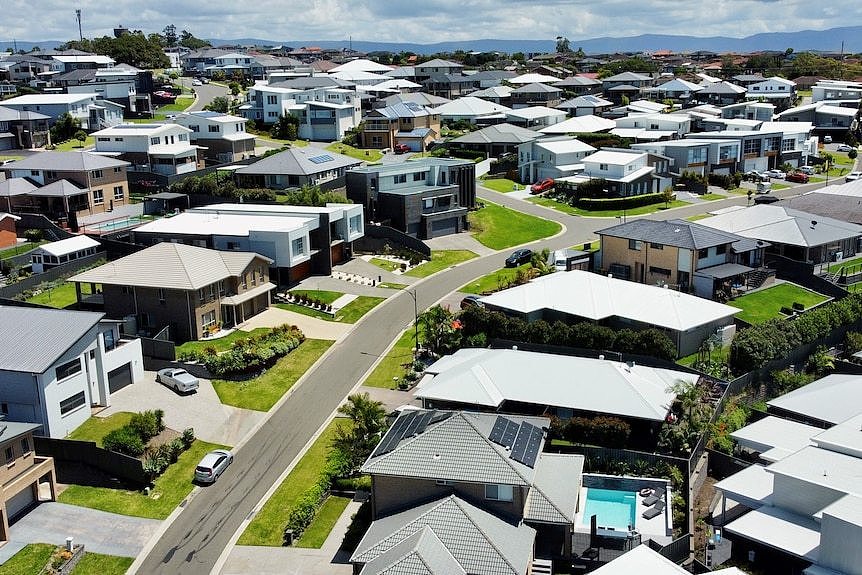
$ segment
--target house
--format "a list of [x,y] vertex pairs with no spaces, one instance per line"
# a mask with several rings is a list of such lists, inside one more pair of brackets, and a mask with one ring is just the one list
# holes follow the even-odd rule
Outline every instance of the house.
[[392,80],[391,76],[369,72],[360,71],[346,72],[340,72],[332,73],[331,78],[341,81],[350,83],[354,87],[364,86],[372,88],[384,81]]
[[100,99],[97,93],[66,94],[60,93],[50,94],[31,94],[14,97],[3,101],[3,106],[21,112],[35,112],[48,116],[50,125],[54,124],[61,115],[67,113],[80,121],[82,130],[93,131],[122,123],[123,117],[123,107],[110,101]]
[[810,122],[814,126],[813,130],[814,134],[822,136],[828,135],[837,139],[842,139],[846,133],[856,125],[855,117],[858,110],[857,106],[848,107],[837,105],[827,102],[815,102],[786,110],[776,115],[776,120],[782,122]]
[[0,150],[23,149],[29,149],[47,146],[50,142],[49,122],[50,116],[35,112],[17,110],[0,105]]
[[642,140],[671,139],[680,138],[691,132],[691,118],[685,114],[628,114],[630,115],[615,120],[616,128],[611,133],[625,137]]
[[535,182],[548,178],[553,178],[557,179],[579,173],[584,169],[583,159],[595,151],[595,148],[579,140],[566,136],[556,136],[532,140],[518,146],[518,169],[519,177],[522,182]]
[[559,104],[557,108],[567,112],[571,117],[589,116],[587,115],[599,116],[612,107],[614,104],[610,101],[594,95],[582,95]]
[[[167,242],[156,245],[71,277],[69,281],[76,282],[77,301],[101,302],[108,317],[119,319],[134,317],[138,331],[155,335],[168,328],[170,340],[177,342],[202,339],[222,328],[236,326],[270,307],[269,292],[277,286],[269,282],[270,259],[254,253],[212,250],[195,246]],[[81,289],[88,285],[90,289],[89,295]],[[94,288],[101,285],[101,294]]]
[[740,141],[727,139],[687,138],[681,140],[669,140],[644,143],[636,143],[631,145],[632,149],[650,152],[670,158],[670,171],[675,175],[680,175],[685,171],[693,172],[703,176],[711,173],[730,174],[740,160]]
[[573,270],[565,273],[556,273],[537,278],[526,284],[501,291],[482,298],[484,307],[530,321],[541,319],[552,321],[561,320],[566,322],[593,321],[610,327],[636,329],[658,328],[667,333],[676,346],[680,357],[694,353],[705,339],[718,332],[732,335],[733,316],[738,313],[738,309],[671,289],[642,284],[579,270]]
[[131,170],[137,171],[150,172],[167,176],[182,174],[195,171],[203,167],[200,146],[191,143],[190,135],[193,130],[177,124],[121,124],[93,133],[96,143],[96,153],[113,155],[132,164]]
[[537,106],[541,106],[553,108],[562,102],[562,97],[563,90],[546,84],[538,83],[530,83],[518,87],[511,92],[512,107],[516,109]]
[[568,76],[562,80],[554,83],[554,86],[563,90],[566,95],[572,95],[576,96],[594,94],[601,92],[601,81],[591,78],[579,75]]
[[816,215],[783,206],[760,204],[749,207],[739,207],[698,221],[699,224],[752,239],[768,242],[765,261],[769,262],[769,256],[773,254],[792,260],[816,264],[831,261],[840,253],[844,259],[857,253],[862,229],[859,225]]
[[172,122],[191,130],[188,134],[190,143],[198,146],[202,149],[205,160],[215,163],[226,163],[244,159],[255,155],[255,135],[246,132],[246,119],[213,111],[199,111],[178,114]]
[[823,79],[818,81],[811,87],[813,103],[818,103],[826,101],[842,101],[853,100],[858,101],[862,96],[862,83],[854,81],[834,80]]
[[355,203],[364,206],[368,221],[379,222],[420,239],[427,239],[467,230],[467,212],[476,205],[475,162],[464,160],[428,157],[404,163],[367,166],[350,170],[346,175],[346,196]]
[[362,147],[378,149],[385,148],[393,149],[398,144],[406,145],[412,151],[424,152],[432,141],[439,137],[440,131],[440,116],[432,110],[411,102],[374,109],[364,117],[364,128],[360,136]]
[[651,76],[632,72],[622,72],[602,79],[602,91],[607,97],[615,102],[620,102],[624,96],[632,100],[636,99],[642,89],[647,88],[653,85],[654,81]]
[[730,293],[725,287],[736,284],[758,287],[758,282],[766,278],[756,271],[762,264],[767,244],[693,222],[677,219],[664,221],[637,219],[596,231],[601,240],[601,248],[595,260],[596,268],[605,270],[615,277],[652,285],[676,285],[680,291],[690,292],[704,298],[713,299],[720,293]]
[[771,122],[774,116],[775,110],[775,105],[767,102],[760,102],[747,101],[733,104],[721,107],[721,118],[728,119],[740,119],[753,120],[763,122]]
[[470,93],[470,96],[480,98],[503,106],[512,107],[512,96],[513,88],[503,85],[501,85],[474,91]]
[[195,74],[199,74],[203,72],[205,68],[216,64],[216,58],[228,53],[228,50],[207,47],[202,49],[193,51],[183,54],[180,58],[183,70]]
[[[740,171],[763,171],[779,167],[783,140],[783,130],[777,129],[768,131],[757,129],[744,129],[742,130],[727,130],[713,131],[697,134],[687,134],[686,138],[734,141],[737,147],[737,154],[732,154],[732,148],[726,148],[725,157],[719,157],[723,162],[722,169],[727,169],[729,173]],[[723,120],[727,122],[756,122],[747,120]],[[735,156],[734,162],[730,161],[732,156]]]
[[426,107],[432,108],[449,102],[450,100],[422,92],[412,92],[408,93],[404,93],[388,96],[381,101],[375,102],[375,107],[381,107],[394,105],[400,103],[406,103],[411,102]]
[[684,103],[692,99],[695,99],[697,94],[703,89],[703,86],[689,82],[680,78],[674,78],[651,89],[650,91],[655,94],[657,99],[663,100],[668,99]]
[[752,83],[747,86],[747,98],[770,102],[780,109],[789,107],[794,104],[797,98],[795,82],[776,76],[774,76],[758,82]]
[[81,52],[73,54],[59,54],[50,56],[52,71],[61,72],[67,72],[78,69],[90,69],[111,68],[116,64],[115,60],[108,56]]
[[498,123],[502,123],[505,119],[505,113],[512,109],[472,96],[465,96],[443,104],[432,110],[439,115],[442,121],[454,121],[465,120],[473,124],[481,124],[485,125]]
[[561,81],[560,78],[546,74],[536,73],[526,73],[507,79],[508,83],[515,86],[520,86],[538,83],[547,84],[551,85]]
[[[127,173],[128,162],[88,152],[62,152],[50,151],[31,155],[0,168],[12,180],[6,197],[8,210],[15,212],[41,213],[53,218],[70,218],[74,215],[92,215],[129,203]],[[0,188],[0,198],[4,194]]]
[[575,184],[598,179],[606,181],[609,197],[625,197],[659,192],[671,184],[670,173],[670,158],[660,156],[639,150],[623,149],[603,149],[583,158],[583,171],[564,180]]
[[464,67],[462,64],[437,58],[413,66],[414,76],[418,82],[436,75],[447,74],[460,74]]
[[78,235],[62,240],[43,244],[30,252],[31,268],[34,273],[41,273],[59,265],[96,254],[100,246],[99,242],[85,235]]
[[536,130],[558,123],[564,120],[567,114],[564,111],[546,107],[547,106],[533,106],[529,107],[514,109],[506,113],[506,121],[512,124]]
[[274,189],[298,188],[305,185],[319,185],[331,189],[343,186],[344,176],[348,169],[361,165],[362,161],[351,157],[309,146],[310,147],[292,147],[284,151],[264,158],[234,171],[235,176],[242,187],[264,187]]
[[862,379],[859,375],[834,373],[821,378],[809,384],[767,402],[767,412],[773,415],[823,429],[831,428],[859,414],[862,403]]
[[0,448],[5,455],[5,465],[0,471],[0,538],[0,544],[6,543],[10,537],[10,524],[18,519],[38,502],[43,500],[40,495],[40,485],[47,485],[49,492],[48,501],[55,501],[57,496],[56,475],[53,458],[35,455],[33,435],[41,428],[40,424],[3,420]]
[[447,142],[448,146],[485,152],[490,157],[498,157],[504,154],[517,152],[519,145],[536,139],[542,136],[539,132],[507,123],[493,125],[474,131],[469,132]]
[[[350,560],[355,564],[367,562],[363,551],[388,531],[384,526],[404,524],[406,519],[425,512],[447,498],[455,498],[470,502],[489,515],[483,526],[504,530],[507,523],[514,537],[504,548],[510,553],[520,548],[521,559],[517,568],[512,565],[495,569],[474,563],[467,566],[467,573],[528,573],[535,539],[537,556],[558,558],[571,556],[571,537],[574,527],[584,457],[577,455],[543,453],[545,438],[542,429],[549,424],[546,418],[455,411],[409,410],[401,414],[362,467],[362,472],[371,475],[372,526]],[[524,447],[509,450],[506,445],[513,445],[494,430],[501,426],[511,426],[515,435],[524,434]],[[496,560],[495,554],[475,552],[485,546],[468,546],[463,550],[476,559]],[[475,528],[460,533],[462,544],[480,537]],[[400,536],[412,533],[415,527]]]
[[0,325],[0,407],[10,420],[41,425],[41,435],[57,438],[64,438],[90,417],[90,406],[109,406],[111,393],[143,379],[143,365],[140,340],[121,339],[118,322],[105,320],[102,313],[61,310],[48,308],[0,306],[0,315],[4,320]]
[[300,89],[282,86],[269,85],[259,81],[247,89],[246,103],[240,106],[239,110],[243,117],[266,124],[273,124],[282,116],[288,113],[287,107],[295,101],[295,94],[300,93]]
[[21,218],[10,213],[0,212],[0,248],[6,248],[18,245],[17,244],[16,222],[21,220]]
[[735,431],[730,434],[739,450],[747,454],[756,454],[759,462],[773,463],[809,445],[813,445],[811,438],[821,433],[823,428],[775,416],[768,415]]
[[502,82],[506,82],[518,75],[512,71],[502,70],[483,70],[481,71],[464,71],[465,75],[469,75],[474,81],[478,81],[479,88],[483,89],[502,86]]
[[755,84],[760,83],[767,79],[760,74],[739,74],[733,76],[731,80],[738,85],[746,88],[751,85]]
[[592,115],[577,116],[538,130],[543,134],[553,135],[587,133],[608,132],[616,127],[616,123],[612,120],[607,119]]
[[11,54],[3,56],[0,60],[0,72],[6,80],[17,83],[29,83],[34,82],[45,74],[50,74],[51,70],[51,62],[36,57],[32,55],[22,54]]
[[255,252],[271,259],[270,278],[279,285],[291,285],[313,274],[330,275],[333,265],[346,261],[351,256],[353,242],[364,235],[363,207],[355,204],[329,204],[324,207],[245,204],[217,204],[191,209],[170,218],[162,218],[138,227],[132,231],[132,242],[144,245],[153,245],[162,242],[174,242],[217,250]]
[[726,81],[710,83],[697,93],[697,100],[703,103],[708,103],[720,106],[723,106],[740,102],[745,99],[747,92],[745,88]]
[[[629,575],[635,573],[648,573],[652,575],[686,575],[690,572],[668,559],[658,552],[654,551],[646,544],[642,544],[603,565],[592,572],[596,575]],[[719,575],[745,575],[745,572],[735,567],[716,569],[709,572]]]
[[479,88],[479,81],[471,76],[459,74],[435,74],[421,81],[423,91],[441,97],[452,99],[469,94]]
[[779,166],[787,163],[794,167],[808,165],[810,158],[819,156],[818,143],[818,138],[810,136],[814,126],[807,122],[774,122],[770,121],[762,123],[759,129],[764,132],[782,132],[781,150],[777,162]]
[[[862,185],[862,181],[858,180],[829,186],[778,202],[782,206],[799,210],[822,217],[826,217],[855,224],[862,225]],[[0,183],[0,197],[2,197],[2,183]]]

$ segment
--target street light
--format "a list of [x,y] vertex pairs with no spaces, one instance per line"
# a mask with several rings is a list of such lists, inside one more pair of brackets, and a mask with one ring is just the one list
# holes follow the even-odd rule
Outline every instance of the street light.
[[415,290],[411,291],[407,289],[407,293],[413,298],[414,304],[414,320],[415,342],[415,347],[414,360],[418,355],[419,350],[418,327],[418,305],[417,296]]

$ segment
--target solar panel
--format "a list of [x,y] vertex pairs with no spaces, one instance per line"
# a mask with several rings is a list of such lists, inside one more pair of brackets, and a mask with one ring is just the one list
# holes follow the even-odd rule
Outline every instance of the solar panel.
[[518,424],[512,421],[508,421],[507,427],[503,435],[502,442],[501,444],[510,449],[513,447],[516,437],[520,427]]
[[529,467],[534,468],[539,452],[543,435],[542,431],[539,427],[532,426],[526,450],[522,462]]
[[496,419],[491,432],[489,435],[489,440],[500,445],[504,445],[502,442],[503,436],[509,422],[509,420],[503,417],[499,416]]
[[[417,431],[424,418],[430,412],[423,412],[419,413],[417,412],[408,425],[404,428],[404,432],[402,433],[402,437],[410,437],[418,433]],[[427,420],[425,424],[427,426]]]
[[399,417],[372,454],[376,456],[390,452],[395,448],[404,436],[404,432],[407,426],[412,423],[416,416],[416,412],[412,411]]
[[309,161],[316,164],[319,164],[335,160],[331,155],[326,155],[314,156],[309,158]]
[[523,462],[524,456],[526,452],[529,441],[532,425],[525,422],[521,424],[510,455],[511,459],[516,461]]
[[414,420],[418,422],[415,429],[413,434],[417,435],[423,433],[431,421],[433,417],[436,412],[432,410],[433,411],[427,411],[423,413]]

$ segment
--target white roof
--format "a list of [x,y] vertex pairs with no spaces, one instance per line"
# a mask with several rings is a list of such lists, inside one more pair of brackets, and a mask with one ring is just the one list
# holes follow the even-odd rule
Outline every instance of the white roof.
[[822,113],[843,116],[855,116],[858,110],[855,108],[839,106],[827,105],[821,105],[816,110],[817,113]]
[[726,531],[779,550],[813,562],[818,561],[820,541],[820,527],[818,522],[811,518],[795,514],[776,507],[765,506],[748,513],[725,526]]
[[524,313],[545,309],[555,310],[575,316],[598,321],[605,318],[618,317],[679,331],[684,331],[719,320],[731,317],[738,312],[736,308],[673,290],[609,277],[579,270],[552,274],[535,279],[523,285],[510,288],[482,298],[485,304]]
[[831,516],[856,526],[862,526],[862,498],[851,495],[846,495],[823,509],[823,514]]
[[615,165],[625,165],[640,159],[647,154],[645,152],[635,151],[638,153],[617,152],[604,150],[600,150],[593,154],[584,158],[585,162],[601,163]]
[[649,130],[645,128],[616,128],[610,131],[611,134],[626,138],[646,140],[660,140],[661,138],[670,137],[677,133],[673,130]]
[[832,374],[767,402],[769,406],[830,423],[837,424],[846,420],[858,414],[862,405],[862,376],[858,375]]
[[290,217],[275,215],[268,216],[256,214],[248,215],[209,213],[197,213],[188,211],[169,218],[162,218],[136,228],[135,232],[159,233],[185,235],[193,235],[248,236],[250,231],[265,231],[288,232],[303,228],[308,222],[308,218]]
[[663,110],[668,107],[666,104],[644,100],[639,100],[632,102],[624,107],[629,111],[651,113],[661,112]]
[[862,406],[859,406],[860,414],[853,417],[818,434],[812,438],[812,441],[820,447],[825,449],[850,455],[862,459],[862,433],[859,432],[862,427]]
[[764,460],[772,462],[787,456],[804,447],[812,444],[811,438],[824,430],[820,428],[771,416],[762,419],[731,433],[731,437],[737,441],[741,447],[750,449],[760,454]]
[[100,246],[99,242],[85,235],[78,235],[73,237],[41,245],[37,250],[55,256],[60,256],[69,254],[86,249]]
[[748,507],[755,508],[768,503],[773,492],[774,476],[766,471],[766,467],[759,465],[752,465],[716,483],[715,488],[725,494],[729,499],[742,503]]
[[679,78],[676,78],[672,80],[656,87],[655,90],[662,92],[692,91],[694,92],[702,90],[703,86],[698,85]]
[[364,72],[371,72],[376,73],[380,72],[384,73],[393,71],[391,67],[380,64],[367,59],[356,59],[332,68],[329,72],[331,73],[346,72],[355,72],[359,71]]
[[372,86],[375,90],[398,90],[405,89],[420,88],[421,85],[405,79],[388,79]]
[[767,472],[797,479],[807,483],[818,485],[837,492],[862,496],[862,459],[852,456],[812,446],[808,446],[772,464],[767,468]]
[[553,84],[562,81],[561,79],[553,76],[535,73],[527,73],[507,80],[511,84],[516,85],[536,83]]
[[812,130],[813,124],[810,122],[780,122],[763,122],[760,127],[760,131],[769,132],[781,131],[786,134],[793,133],[808,133]]
[[561,154],[577,152],[587,152],[594,151],[595,148],[579,140],[573,138],[564,140],[538,141],[536,142],[536,146],[557,154]]
[[271,86],[266,84],[266,80],[259,80],[251,88],[257,91],[274,93],[289,94],[297,93],[303,91],[301,90],[283,87]]
[[[103,129],[92,134],[94,137],[103,136],[147,136],[147,137],[167,132],[180,133],[191,133],[192,130],[182,125],[170,123],[163,124],[155,123],[150,124],[121,124]],[[189,145],[186,141],[181,143],[185,146]]]
[[529,120],[534,119],[548,117],[561,117],[566,116],[566,112],[544,106],[533,106],[531,107],[515,109],[507,112],[507,116],[512,117],[512,116]]
[[592,572],[596,575],[629,575],[640,573],[654,575],[680,575],[689,574],[686,570],[651,549],[645,543],[627,552]]
[[700,376],[684,372],[622,363],[616,361],[504,349],[475,349],[469,348],[441,358],[425,371],[435,376],[424,380],[415,396],[420,398],[497,408],[505,401],[562,407],[585,411],[663,422],[676,395],[668,389],[678,380],[695,383]]
[[451,101],[432,109],[433,112],[444,116],[470,116],[479,117],[504,112],[510,112],[511,108],[504,106],[485,100],[471,96],[467,96]]
[[13,105],[38,105],[61,104],[69,104],[97,98],[99,94],[93,93],[54,93],[50,94],[33,94],[23,95],[2,101],[4,106]]
[[386,80],[391,80],[392,77],[372,72],[364,71],[360,71],[342,71],[329,74],[334,78],[347,81],[365,81],[376,80],[378,83]]
[[113,64],[115,61],[108,56],[92,54],[80,55],[61,55],[53,56],[54,59],[60,62],[66,63],[93,62],[99,64]]
[[616,127],[616,122],[593,115],[587,115],[571,118],[539,130],[541,133],[550,134],[585,133],[590,133],[610,130]]

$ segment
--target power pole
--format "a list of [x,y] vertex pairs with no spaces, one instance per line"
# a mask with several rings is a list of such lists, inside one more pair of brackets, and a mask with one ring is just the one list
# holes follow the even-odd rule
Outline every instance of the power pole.
[[79,30],[79,38],[82,43],[83,39],[82,31],[81,14],[81,9],[77,9],[75,10],[77,22]]

